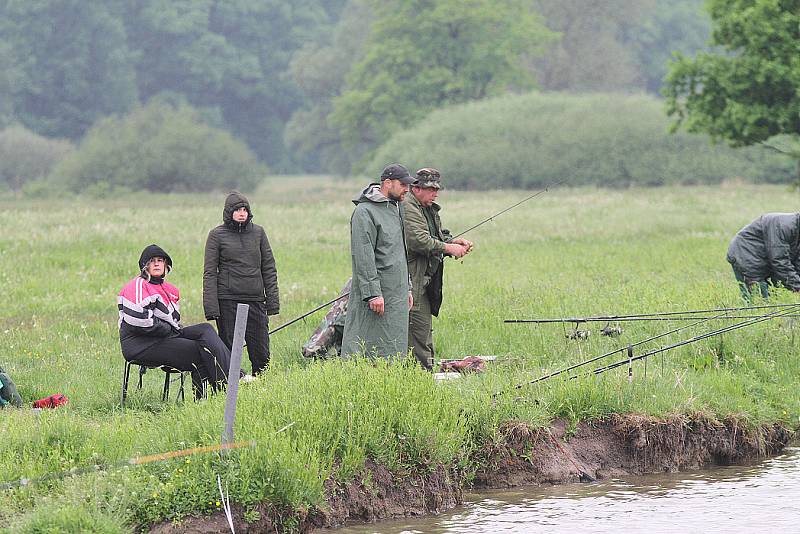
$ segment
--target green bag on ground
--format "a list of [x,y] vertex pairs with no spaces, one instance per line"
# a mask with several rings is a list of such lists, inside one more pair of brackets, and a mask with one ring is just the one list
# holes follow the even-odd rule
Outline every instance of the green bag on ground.
[[0,408],[5,407],[8,403],[16,407],[22,407],[23,403],[21,396],[20,396],[14,383],[8,374],[0,366]]

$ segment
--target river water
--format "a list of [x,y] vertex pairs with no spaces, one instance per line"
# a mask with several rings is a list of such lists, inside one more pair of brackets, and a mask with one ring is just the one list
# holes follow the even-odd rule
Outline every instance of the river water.
[[646,532],[650,534],[667,532],[686,533],[800,533],[800,447],[785,449],[783,454],[752,465],[721,467],[698,471],[641,476],[590,483],[494,490],[466,495],[464,504],[440,515],[388,521],[367,525],[348,526],[337,530],[337,534],[498,533]]

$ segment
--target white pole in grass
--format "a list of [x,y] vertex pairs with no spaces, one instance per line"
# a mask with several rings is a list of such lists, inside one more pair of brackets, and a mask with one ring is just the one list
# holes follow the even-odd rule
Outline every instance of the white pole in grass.
[[222,445],[234,443],[234,433],[233,429],[235,417],[239,380],[244,343],[244,337],[246,328],[249,305],[239,303],[237,308],[232,346],[230,366],[228,376],[228,381],[226,402],[224,414],[224,428],[222,436]]

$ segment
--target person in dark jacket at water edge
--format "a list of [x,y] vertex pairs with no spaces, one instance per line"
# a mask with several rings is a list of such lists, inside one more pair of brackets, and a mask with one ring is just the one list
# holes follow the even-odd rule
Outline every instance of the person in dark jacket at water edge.
[[180,322],[180,295],[177,288],[164,280],[173,265],[171,257],[159,246],[153,244],[146,247],[141,254],[138,262],[140,274],[125,285],[118,295],[119,331],[122,352],[125,360],[151,366],[167,365],[179,370],[190,370],[196,398],[202,396],[202,380],[208,379],[213,390],[218,390],[226,383],[230,362],[230,352],[210,324],[204,323],[183,327]]
[[241,303],[249,305],[245,338],[253,374],[258,374],[267,367],[270,357],[268,329],[268,316],[279,314],[279,296],[276,263],[264,228],[252,222],[253,216],[248,199],[238,191],[232,191],[226,198],[223,213],[223,223],[210,231],[205,247],[203,285],[203,301],[206,320],[215,320],[220,336],[227,346],[232,348],[237,305]]
[[768,213],[761,216],[740,230],[730,243],[727,254],[727,261],[731,264],[743,298],[749,304],[754,286],[758,286],[761,296],[767,298],[769,293],[768,285],[782,284],[785,288],[796,292],[800,291],[800,271],[798,267],[800,252],[800,213]]

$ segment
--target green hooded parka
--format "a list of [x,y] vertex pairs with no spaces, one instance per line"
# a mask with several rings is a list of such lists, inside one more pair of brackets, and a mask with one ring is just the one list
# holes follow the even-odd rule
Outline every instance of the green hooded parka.
[[[401,356],[407,355],[408,330],[408,296],[412,286],[408,274],[403,221],[399,203],[386,197],[381,193],[379,184],[371,184],[353,200],[356,205],[351,218],[352,287],[348,304],[342,347],[342,356],[363,354],[371,358]],[[369,309],[368,302],[372,297],[384,297],[385,313],[381,316]]]

